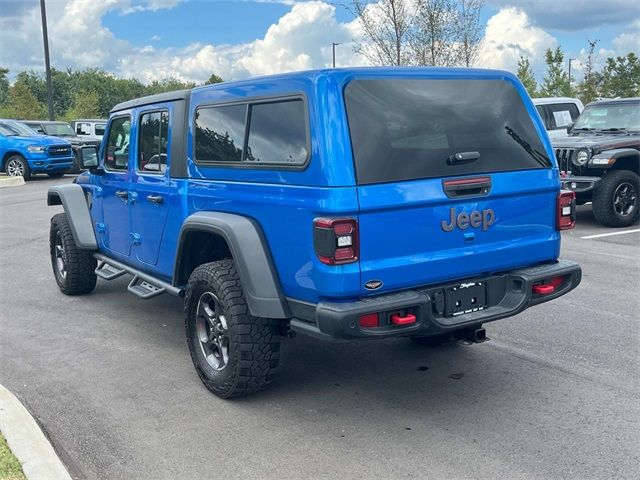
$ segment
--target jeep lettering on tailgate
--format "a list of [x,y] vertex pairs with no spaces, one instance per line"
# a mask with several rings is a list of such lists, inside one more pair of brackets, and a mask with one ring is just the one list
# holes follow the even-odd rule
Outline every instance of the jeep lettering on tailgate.
[[495,215],[493,209],[486,209],[481,212],[476,210],[468,214],[466,212],[462,212],[456,216],[455,213],[455,208],[450,208],[450,217],[449,222],[445,220],[441,221],[441,228],[446,232],[450,232],[456,227],[462,230],[466,230],[469,226],[476,228],[482,226],[482,230],[485,231],[495,222]]

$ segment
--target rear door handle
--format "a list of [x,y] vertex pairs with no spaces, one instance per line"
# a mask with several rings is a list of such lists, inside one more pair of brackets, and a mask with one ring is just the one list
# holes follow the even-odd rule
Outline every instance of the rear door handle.
[[116,191],[115,194],[118,197],[123,200],[128,200],[129,195],[127,191]]
[[146,197],[148,201],[157,205],[162,204],[163,202],[163,197],[159,195],[155,195],[151,194]]

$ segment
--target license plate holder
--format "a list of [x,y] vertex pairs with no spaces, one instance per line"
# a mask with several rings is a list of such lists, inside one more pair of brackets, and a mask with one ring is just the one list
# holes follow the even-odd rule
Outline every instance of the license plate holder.
[[482,310],[487,307],[486,282],[482,281],[471,281],[452,286],[445,287],[444,291],[445,303],[445,309],[444,313],[445,317],[451,317]]

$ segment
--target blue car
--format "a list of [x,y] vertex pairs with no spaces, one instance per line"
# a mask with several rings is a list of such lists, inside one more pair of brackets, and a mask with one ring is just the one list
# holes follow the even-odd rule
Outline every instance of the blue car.
[[10,176],[21,176],[27,181],[32,174],[45,173],[52,177],[61,177],[66,172],[73,167],[74,156],[71,145],[68,141],[55,137],[41,135],[18,121],[6,119],[0,119],[0,171],[5,172]]
[[[423,68],[367,68],[319,70],[217,84],[126,101],[113,108],[99,153],[94,146],[81,148],[82,166],[90,169],[73,183],[49,188],[48,205],[62,205],[65,211],[51,218],[50,253],[55,280],[63,294],[76,295],[93,292],[97,281],[132,276],[127,290],[145,300],[166,293],[184,298],[186,337],[193,363],[204,385],[221,398],[239,396],[260,390],[273,381],[280,358],[280,337],[296,333],[322,340],[368,341],[403,336],[423,346],[458,340],[480,343],[486,339],[483,324],[514,316],[528,308],[567,294],[581,282],[581,267],[573,261],[559,259],[561,232],[575,223],[575,192],[561,191],[557,162],[542,122],[520,80],[506,71]],[[113,306],[115,315],[123,315],[122,306]]]

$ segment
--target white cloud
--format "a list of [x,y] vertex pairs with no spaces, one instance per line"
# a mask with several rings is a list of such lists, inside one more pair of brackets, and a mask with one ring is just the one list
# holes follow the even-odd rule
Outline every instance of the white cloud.
[[624,31],[614,38],[612,42],[616,55],[625,55],[630,52],[634,52],[636,55],[640,55],[640,20],[636,20]]
[[580,30],[601,25],[626,23],[640,17],[640,10],[637,0],[568,0],[492,0],[491,3],[505,7],[511,7],[516,6],[527,13],[533,24],[548,28],[570,31]]
[[[49,0],[48,4],[56,2],[54,8],[48,7],[48,15],[52,64],[59,68],[71,67],[75,68],[98,67],[122,76],[138,78],[145,82],[166,77],[202,82],[214,72],[227,80],[294,70],[329,67],[332,60],[332,42],[342,43],[337,49],[337,66],[363,65],[363,59],[353,52],[353,39],[359,35],[358,21],[342,23],[336,20],[335,7],[322,1],[296,2],[272,0],[281,3],[293,4],[291,10],[270,27],[264,37],[251,42],[235,45],[216,45],[197,43],[185,46],[159,49],[149,45],[138,47],[116,37],[102,23],[102,17],[108,12],[128,13],[133,11],[173,7],[182,0]],[[0,64],[9,66],[13,72],[33,68],[41,71],[42,55],[39,9],[35,7],[21,12],[19,27],[9,29],[4,19],[0,19],[0,43],[13,47],[2,50]],[[156,36],[149,38],[152,42],[160,40]],[[27,46],[27,52],[19,46]]]
[[487,21],[483,49],[477,62],[477,66],[491,68],[499,68],[515,71],[518,59],[521,55],[529,58],[534,71],[539,70],[544,63],[544,53],[547,48],[555,48],[557,42],[555,38],[540,28],[532,25],[527,14],[523,11],[514,7],[509,7],[501,10]]

